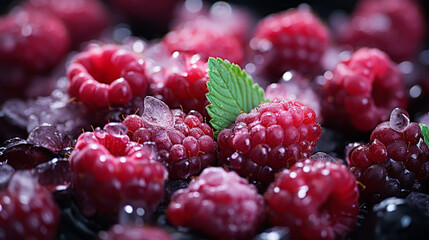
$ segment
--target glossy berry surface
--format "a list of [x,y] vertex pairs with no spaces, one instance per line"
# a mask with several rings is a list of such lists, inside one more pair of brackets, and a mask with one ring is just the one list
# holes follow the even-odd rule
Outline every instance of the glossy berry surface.
[[52,14],[62,20],[66,27],[70,35],[73,45],[77,46],[84,41],[90,40],[98,37],[103,30],[108,26],[108,9],[98,0],[79,0],[75,1],[61,0],[28,0],[26,6]]
[[256,188],[240,177],[234,172],[227,172],[223,169],[218,167],[211,167],[204,170],[198,178],[191,181],[190,185],[185,189],[181,189],[175,192],[169,205],[167,211],[168,218],[172,224],[179,226],[188,226],[197,231],[203,233],[216,239],[249,239],[256,234],[264,219],[264,202],[262,196],[258,194]]
[[[320,63],[323,55],[328,46],[329,38],[329,32],[327,28],[318,17],[314,15],[308,7],[300,7],[298,8],[271,15],[263,19],[259,22],[249,43],[251,50],[254,55],[256,66],[260,65],[259,67],[261,72],[275,77],[280,77],[286,70],[295,70],[305,74],[316,73],[321,70]],[[263,62],[259,64],[257,58],[264,58]]]
[[124,239],[131,240],[173,240],[173,238],[166,232],[160,228],[147,226],[129,225],[122,225],[118,224],[111,227],[107,232],[103,232],[99,234],[99,240],[120,240]]
[[82,52],[76,55],[67,69],[67,75],[69,82],[68,90],[70,95],[90,106],[102,107],[106,107],[110,105],[123,105],[131,101],[133,97],[146,94],[149,83],[144,72],[144,62],[131,51],[124,49],[117,45],[94,46],[90,46],[88,50]]
[[341,61],[333,71],[331,76],[326,79],[323,89],[322,114],[326,125],[339,129],[354,129],[358,131],[368,132],[375,128],[378,124],[388,119],[391,112],[395,107],[405,108],[407,105],[407,95],[402,77],[396,65],[389,58],[386,54],[377,49],[362,48],[352,54],[349,60]]
[[77,198],[78,202],[83,213],[88,216],[95,214],[96,211],[100,213],[117,213],[121,205],[130,204],[137,204],[148,211],[153,210],[159,203],[163,196],[164,181],[167,177],[167,171],[161,163],[157,162],[151,150],[135,142],[132,142],[126,134],[127,128],[123,125],[119,123],[111,123],[106,125],[103,129],[96,129],[95,132],[87,132],[80,135],[70,158],[73,185],[76,190]]
[[295,100],[275,100],[269,103],[264,103],[253,109],[248,113],[243,113],[238,116],[235,123],[228,128],[221,131],[218,136],[218,142],[220,149],[220,165],[236,171],[242,176],[268,184],[274,179],[274,173],[284,168],[288,168],[302,158],[307,158],[311,155],[316,144],[322,133],[320,125],[316,124],[316,114],[311,108]]
[[408,124],[402,125],[402,128],[398,128],[400,121],[396,118],[395,114],[403,114],[401,120],[408,118],[408,113],[397,109],[393,111],[392,116],[389,122],[383,122],[376,127],[371,134],[370,141],[368,145],[360,144],[353,149],[348,155],[348,160],[352,171],[356,178],[361,184],[361,201],[377,202],[389,197],[404,197],[412,191],[421,191],[429,178],[429,150],[423,138],[420,127],[417,123],[406,121]]
[[186,54],[176,52],[172,55],[173,61],[177,63],[176,65],[172,65],[177,69],[172,68],[166,69],[166,75],[163,82],[151,85],[150,93],[161,99],[172,108],[182,108],[183,111],[188,112],[194,109],[204,115],[204,117],[208,117],[206,107],[209,103],[205,95],[208,93],[207,85],[208,79],[208,69],[207,62],[200,59],[201,58],[197,55],[190,56]]
[[36,182],[28,172],[16,172],[11,178],[6,188],[0,191],[0,239],[21,239],[54,240],[56,236],[57,227],[59,222],[59,209],[54,200],[50,192]]
[[203,122],[203,118],[201,114],[193,110],[187,114],[177,109],[171,111],[166,104],[159,100],[152,97],[146,97],[144,104],[144,111],[142,116],[134,115],[127,116],[122,123],[128,127],[128,134],[132,141],[150,145],[154,143],[158,153],[158,159],[168,168],[169,172],[170,178],[188,178],[199,173],[205,168],[209,166],[214,165],[216,161],[217,145],[213,138],[213,130],[208,124]]
[[336,163],[317,160],[308,160],[297,163],[289,169],[285,169],[281,173],[277,175],[275,180],[269,187],[264,195],[267,203],[268,211],[268,217],[271,224],[277,226],[287,226],[291,232],[292,239],[336,239],[353,229],[356,224],[356,217],[359,211],[358,206],[359,191],[354,177],[349,171],[346,166]]
[[68,32],[64,25],[60,20],[48,14],[32,9],[20,9],[0,18],[0,64],[16,65],[21,66],[31,72],[44,72],[53,68],[57,63],[63,59],[69,50],[70,41]]
[[363,47],[374,47],[386,52],[391,58],[398,62],[412,58],[421,46],[427,31],[427,27],[425,18],[418,1],[412,0],[363,0],[358,3],[347,24],[344,25],[340,35],[340,41],[356,48]]

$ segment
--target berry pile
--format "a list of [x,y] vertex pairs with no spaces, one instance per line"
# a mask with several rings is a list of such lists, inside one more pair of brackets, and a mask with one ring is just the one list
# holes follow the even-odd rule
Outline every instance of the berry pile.
[[303,240],[423,239],[429,222],[429,51],[424,47],[427,24],[422,0],[358,0],[354,6],[348,1],[309,0],[307,4],[294,5],[290,2],[271,0],[264,1],[148,0],[9,0],[0,3],[0,161],[0,240],[12,239],[111,240],[115,239],[238,240]]

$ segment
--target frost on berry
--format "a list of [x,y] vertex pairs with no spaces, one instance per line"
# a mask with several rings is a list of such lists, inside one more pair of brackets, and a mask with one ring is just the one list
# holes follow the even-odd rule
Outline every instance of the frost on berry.
[[144,110],[142,116],[142,117],[146,124],[167,129],[168,128],[172,128],[174,125],[174,120],[173,115],[170,109],[165,103],[160,100],[150,96],[146,96],[144,100]]

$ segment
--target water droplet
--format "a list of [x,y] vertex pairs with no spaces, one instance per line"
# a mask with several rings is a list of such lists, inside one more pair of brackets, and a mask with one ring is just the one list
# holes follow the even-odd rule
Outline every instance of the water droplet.
[[144,111],[142,117],[145,122],[150,125],[157,126],[164,128],[172,128],[174,125],[174,120],[173,115],[169,107],[162,101],[153,97],[149,96],[147,96],[144,100]]
[[128,129],[124,124],[115,122],[111,122],[111,123],[106,124],[103,129],[105,131],[113,135],[114,136],[122,136],[127,134],[128,130]]
[[389,124],[392,129],[398,132],[403,132],[408,127],[410,123],[410,119],[407,112],[404,110],[400,108],[395,108],[392,112],[390,116]]

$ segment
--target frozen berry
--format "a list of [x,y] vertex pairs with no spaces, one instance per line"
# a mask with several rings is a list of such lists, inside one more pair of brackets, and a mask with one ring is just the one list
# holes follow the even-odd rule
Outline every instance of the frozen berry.
[[321,60],[324,53],[328,46],[329,38],[329,31],[319,18],[312,13],[308,6],[303,6],[296,9],[292,9],[284,12],[271,15],[261,20],[258,24],[250,42],[251,56],[251,60],[259,69],[257,70],[263,74],[275,77],[280,77],[286,70],[295,70],[304,74],[317,73],[321,70]]
[[362,48],[351,55],[350,59],[343,61],[337,65],[332,74],[325,74],[326,81],[323,87],[323,92],[322,111],[324,122],[328,125],[338,129],[355,129],[359,131],[366,132],[370,131],[376,127],[379,123],[388,119],[391,112],[395,107],[405,108],[407,105],[407,93],[403,81],[402,76],[397,67],[389,58],[386,54],[379,50],[375,49]]
[[269,187],[264,195],[268,208],[268,217],[271,224],[277,226],[287,226],[291,232],[292,239],[340,239],[351,230],[355,227],[359,208],[358,202],[359,192],[355,179],[346,166],[336,163],[310,159],[297,163],[289,169],[285,169],[281,173],[277,175],[275,180]]
[[164,181],[167,177],[167,171],[161,163],[157,162],[154,155],[151,150],[135,142],[131,142],[127,134],[127,128],[123,125],[119,123],[110,123],[105,126],[103,130],[97,129],[93,132],[87,132],[80,135],[77,141],[75,148],[70,157],[73,185],[76,190],[78,200],[83,213],[88,216],[93,214],[97,211],[102,214],[111,213],[116,214],[122,204],[134,204],[134,202],[141,202],[143,208],[147,211],[153,210],[159,203],[163,196]]
[[[198,55],[190,56],[177,52],[172,55],[171,59],[177,63],[167,69],[167,74],[164,81],[161,83],[151,84],[151,93],[161,99],[172,108],[181,108],[186,112],[193,110],[195,110],[201,113],[206,117],[209,117],[205,108],[209,103],[205,95],[208,93],[207,85],[208,79],[208,69],[207,62],[201,60]],[[176,66],[180,64],[180,68]]]
[[70,84],[68,89],[70,94],[88,105],[94,105],[100,107],[105,107],[111,105],[123,105],[131,101],[133,97],[146,94],[149,83],[145,75],[144,62],[132,52],[122,48],[117,45],[105,45],[103,46],[91,46],[89,50],[82,52],[75,56],[67,71],[67,75]]
[[223,169],[218,167],[211,167],[204,170],[199,177],[191,182],[188,188],[178,190],[173,196],[167,210],[168,219],[176,226],[187,226],[197,231],[205,234],[216,239],[249,239],[256,234],[264,219],[264,202],[262,196],[258,194],[256,189],[253,185],[249,185],[247,181],[239,176],[234,172],[227,172]]
[[362,226],[357,233],[357,239],[390,239],[394,240],[409,239],[423,240],[427,238],[426,234],[427,226],[429,226],[429,216],[425,215],[419,207],[403,199],[395,198],[389,198],[374,206],[372,210],[368,214]]
[[56,239],[56,233],[59,220],[59,209],[54,200],[50,192],[36,182],[28,172],[16,172],[10,180],[6,189],[0,191],[0,239],[26,239],[49,240]]
[[128,128],[128,134],[133,141],[145,144],[155,144],[158,154],[158,159],[168,168],[169,172],[170,178],[188,178],[199,173],[205,168],[215,164],[216,160],[217,145],[213,138],[213,131],[209,125],[203,122],[203,118],[201,114],[196,111],[192,111],[187,114],[178,109],[172,110],[163,102],[153,97],[146,97],[144,103],[144,111],[142,116],[132,115],[126,117],[123,122]]
[[25,67],[28,71],[35,72],[43,72],[52,69],[65,56],[69,49],[70,41],[68,32],[64,25],[60,20],[53,16],[33,9],[19,9],[10,13],[4,17],[0,18],[0,65],[5,64],[12,64]]
[[28,0],[26,6],[30,7],[50,13],[63,21],[70,34],[73,44],[77,47],[79,43],[95,38],[108,26],[108,11],[101,1],[97,0],[76,0],[72,1],[66,0]]
[[98,235],[100,240],[121,240],[125,239],[130,240],[174,240],[168,233],[161,229],[156,227],[145,226],[131,225],[122,225],[118,224],[113,226],[106,232],[102,232]]
[[301,158],[308,158],[312,153],[322,132],[320,125],[316,124],[316,114],[311,108],[298,101],[292,100],[283,100],[281,101],[277,99],[269,103],[264,103],[253,109],[248,113],[243,113],[238,116],[235,123],[228,128],[221,131],[218,136],[218,142],[220,149],[220,164],[230,169],[237,171],[241,176],[267,184],[271,182],[274,178],[274,173],[284,168],[288,168]]
[[234,36],[220,29],[210,27],[210,25],[205,21],[192,21],[177,27],[167,34],[162,40],[168,50],[172,53],[176,51],[187,53],[192,55],[196,54],[200,55],[205,61],[210,57],[218,57],[229,60],[229,61],[238,64],[242,64],[244,57],[244,51],[240,41]]
[[[383,122],[376,127],[371,134],[370,141],[368,145],[359,144],[348,153],[348,161],[356,178],[360,182],[361,190],[360,200],[367,202],[378,202],[386,198],[395,196],[400,197],[404,197],[412,191],[422,191],[424,184],[429,178],[429,150],[422,135],[420,127],[417,123],[412,122],[407,125],[399,132],[397,128],[397,120],[393,114],[389,122]],[[404,112],[404,117],[408,117],[408,113]]]
[[378,48],[384,51],[396,61],[401,61],[409,59],[415,55],[422,45],[427,29],[426,22],[417,0],[360,0],[348,23],[344,24],[343,29],[340,29],[340,41],[351,45],[356,48],[363,47],[371,47]]

